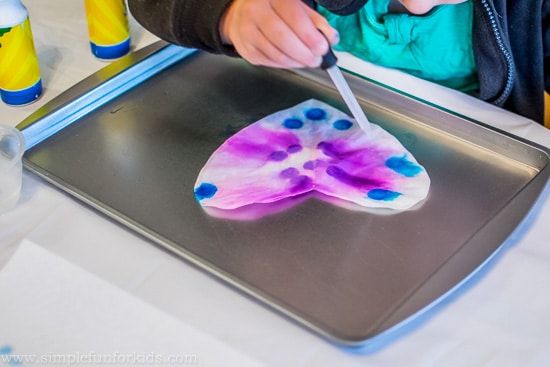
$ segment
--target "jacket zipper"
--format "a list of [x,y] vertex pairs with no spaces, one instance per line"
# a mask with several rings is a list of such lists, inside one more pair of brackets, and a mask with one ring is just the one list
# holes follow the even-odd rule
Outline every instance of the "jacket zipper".
[[480,0],[485,9],[489,18],[492,30],[498,45],[499,49],[505,57],[508,66],[507,77],[505,87],[503,91],[500,96],[492,104],[499,105],[503,104],[510,94],[513,85],[514,73],[513,61],[510,53],[504,44],[498,28],[495,16],[493,11],[489,5],[487,0]]

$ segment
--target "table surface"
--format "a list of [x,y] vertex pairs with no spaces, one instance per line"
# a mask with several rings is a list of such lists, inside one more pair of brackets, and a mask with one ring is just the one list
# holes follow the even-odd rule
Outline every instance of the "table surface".
[[[21,198],[16,208],[0,216],[0,267],[7,263],[25,238],[30,240],[145,302],[268,366],[466,366],[547,366],[550,360],[550,282],[550,245],[550,201],[547,188],[523,222],[505,242],[504,249],[489,266],[452,297],[384,344],[368,350],[345,350],[329,343],[234,290],[195,267],[170,254],[29,173],[24,173]],[[14,108],[0,103],[0,123],[14,126],[40,107],[70,87],[108,64],[94,58],[90,52],[82,2],[71,0],[25,0],[29,12],[45,90],[43,96],[31,105]],[[360,61],[346,54],[339,54],[341,66],[425,100],[546,146],[550,147],[550,131],[531,121],[465,95],[404,74]],[[158,40],[130,18],[133,49],[138,49]]]

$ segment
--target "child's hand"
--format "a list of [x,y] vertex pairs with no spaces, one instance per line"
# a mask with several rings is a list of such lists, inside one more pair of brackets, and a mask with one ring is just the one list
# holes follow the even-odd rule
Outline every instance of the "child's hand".
[[229,6],[220,23],[220,33],[223,40],[228,44],[232,44],[240,55],[252,64],[283,68],[319,67],[323,55],[328,52],[329,45],[327,39],[333,44],[337,43],[339,39],[337,31],[333,29],[323,17],[305,4],[300,0],[234,0]]

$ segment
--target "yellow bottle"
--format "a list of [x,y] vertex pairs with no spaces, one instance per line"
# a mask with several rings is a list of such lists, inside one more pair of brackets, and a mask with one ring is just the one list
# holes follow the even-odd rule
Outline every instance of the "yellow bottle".
[[28,104],[38,99],[42,93],[42,86],[39,65],[35,49],[27,10],[19,0],[0,0],[0,94],[3,101],[7,104],[16,106]]
[[126,5],[124,0],[84,0],[91,48],[92,53],[99,59],[114,59],[119,58],[127,54],[130,49],[130,35],[128,22]]

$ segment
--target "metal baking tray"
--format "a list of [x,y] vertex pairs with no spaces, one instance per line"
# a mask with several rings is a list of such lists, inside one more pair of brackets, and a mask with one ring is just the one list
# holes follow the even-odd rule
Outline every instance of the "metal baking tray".
[[370,120],[394,134],[429,172],[432,182],[428,198],[416,209],[389,215],[348,210],[311,197],[283,211],[254,220],[231,220],[208,216],[194,199],[193,186],[198,173],[212,152],[236,131],[267,115],[314,97],[344,111],[348,111],[323,70],[290,71],[255,67],[241,60],[191,50],[159,42],[112,64],[68,90],[19,124],[29,144],[23,160],[27,169],[158,244],[338,345],[369,348],[382,342],[456,290],[491,258],[531,207],[549,179],[549,150],[543,147],[395,91],[359,76],[344,73]]

